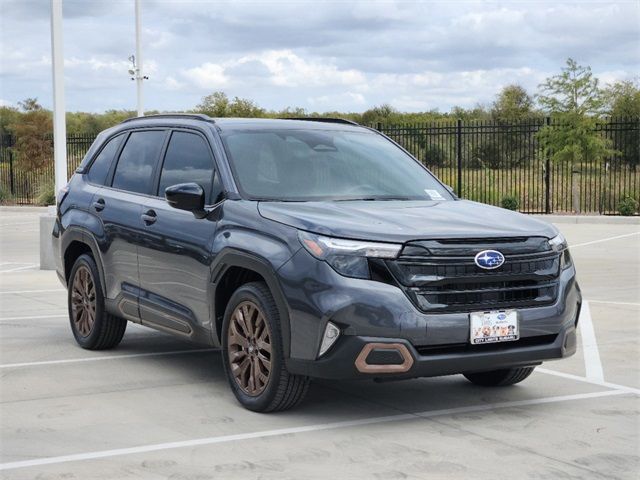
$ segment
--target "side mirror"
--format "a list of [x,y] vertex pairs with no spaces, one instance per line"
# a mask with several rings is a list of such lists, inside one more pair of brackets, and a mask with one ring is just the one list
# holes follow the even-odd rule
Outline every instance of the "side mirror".
[[199,185],[195,183],[182,183],[165,188],[165,197],[170,206],[177,209],[190,211],[197,215],[205,211],[205,194],[203,188]]

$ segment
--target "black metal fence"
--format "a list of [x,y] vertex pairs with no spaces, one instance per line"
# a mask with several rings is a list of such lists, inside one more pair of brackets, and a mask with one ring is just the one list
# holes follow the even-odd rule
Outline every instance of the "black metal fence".
[[556,128],[562,127],[549,117],[512,124],[504,124],[493,121],[441,121],[423,124],[397,125],[376,124],[375,128],[384,133],[408,150],[443,181],[455,189],[460,197],[499,206],[504,199],[515,199],[519,210],[526,213],[547,213],[570,212],[616,214],[620,202],[627,197],[640,199],[640,119],[610,119],[597,124],[596,131],[609,141],[614,154],[604,160],[578,163],[552,162],[543,152],[537,140],[537,132],[546,125]]
[[[610,119],[597,124],[596,131],[610,142],[616,153],[603,161],[574,164],[553,162],[545,156],[538,143],[536,134],[544,125],[559,126],[548,118],[508,124],[491,121],[439,121],[431,123],[400,125],[379,124],[374,126],[403,146],[435,173],[440,179],[454,188],[461,197],[499,206],[506,199],[516,200],[519,211],[527,213],[556,213],[571,212],[617,214],[619,204],[625,197],[640,198],[640,119]],[[0,154],[0,190],[10,195],[13,201],[20,204],[32,204],[36,201],[39,186],[54,179],[53,160],[39,171],[26,170],[20,161],[14,137],[1,137]],[[68,170],[69,176],[76,169],[96,136],[90,135],[69,135],[67,140]]]

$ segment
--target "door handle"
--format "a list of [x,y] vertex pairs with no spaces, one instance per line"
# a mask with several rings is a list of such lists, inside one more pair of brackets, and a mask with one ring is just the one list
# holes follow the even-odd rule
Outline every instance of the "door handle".
[[105,207],[105,203],[104,199],[100,198],[92,204],[93,208],[98,212],[102,211]]
[[153,210],[149,210],[140,216],[146,225],[150,225],[156,222],[157,218],[156,212]]

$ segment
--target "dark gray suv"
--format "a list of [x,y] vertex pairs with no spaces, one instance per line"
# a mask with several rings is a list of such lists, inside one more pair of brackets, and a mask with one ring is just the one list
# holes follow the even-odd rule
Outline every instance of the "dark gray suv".
[[463,373],[472,383],[489,386],[510,385],[525,379],[541,362],[574,354],[581,296],[566,241],[552,225],[521,214],[460,199],[395,142],[375,131],[344,120],[213,119],[200,115],[163,115],[131,119],[100,134],[59,199],[53,238],[59,276],[67,287],[71,332],[84,349],[114,348],[122,339],[128,320],[197,342],[219,347],[232,391],[243,406],[256,411],[284,410],[300,403],[312,378],[345,379],[401,379]]

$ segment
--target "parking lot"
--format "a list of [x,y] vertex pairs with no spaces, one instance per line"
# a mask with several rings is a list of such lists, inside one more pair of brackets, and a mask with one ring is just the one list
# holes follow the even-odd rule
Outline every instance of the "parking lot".
[[7,479],[172,478],[176,479],[425,478],[528,478],[533,479],[638,478],[640,459],[640,226],[636,224],[557,224],[571,245],[585,302],[581,319],[578,353],[565,361],[545,363],[526,381],[514,387],[489,389],[473,385],[460,376],[383,383],[318,381],[312,384],[308,397],[296,410],[275,414],[258,414],[240,408],[226,384],[219,353],[131,323],[121,345],[113,351],[92,352],[79,349],[70,333],[66,311],[66,295],[54,272],[38,270],[38,209],[0,210],[0,450],[0,476]]

